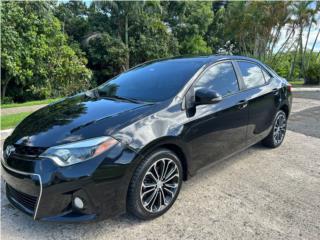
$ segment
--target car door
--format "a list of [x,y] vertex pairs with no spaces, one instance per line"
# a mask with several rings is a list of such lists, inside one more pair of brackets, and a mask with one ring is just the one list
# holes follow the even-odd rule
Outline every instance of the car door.
[[241,76],[243,82],[246,90],[244,90],[247,94],[249,117],[248,130],[247,134],[248,140],[248,144],[251,144],[257,142],[266,136],[269,132],[275,115],[277,110],[277,102],[279,102],[279,90],[276,82],[269,73],[258,64],[250,61],[239,60],[237,62]]
[[195,91],[199,88],[205,88],[216,91],[222,95],[222,100],[214,104],[202,105],[196,106],[193,115],[188,118],[188,122],[184,126],[184,140],[189,144],[192,160],[189,167],[192,172],[207,164],[228,156],[242,148],[246,145],[246,131],[248,120],[248,113],[245,95],[240,91],[236,73],[232,61],[225,61],[213,65],[204,72],[196,81],[189,91]]

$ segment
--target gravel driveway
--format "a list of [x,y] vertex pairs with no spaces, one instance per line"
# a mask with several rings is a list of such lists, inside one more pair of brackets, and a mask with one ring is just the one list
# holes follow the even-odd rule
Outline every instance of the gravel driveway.
[[320,100],[297,98],[294,103],[293,113],[289,122],[288,130],[284,145],[274,150],[267,149],[258,144],[230,159],[218,163],[209,169],[203,171],[184,183],[178,199],[172,208],[163,216],[152,221],[143,222],[126,215],[96,223],[82,224],[66,224],[35,222],[9,205],[2,191],[1,202],[1,239],[11,240],[22,239],[83,239],[87,240],[112,239],[228,239],[320,239],[320,110]]

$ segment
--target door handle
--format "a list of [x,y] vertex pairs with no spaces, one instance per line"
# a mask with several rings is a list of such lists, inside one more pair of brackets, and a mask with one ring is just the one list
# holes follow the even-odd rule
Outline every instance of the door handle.
[[237,103],[239,109],[242,109],[247,107],[248,103],[248,101],[246,100],[242,100]]

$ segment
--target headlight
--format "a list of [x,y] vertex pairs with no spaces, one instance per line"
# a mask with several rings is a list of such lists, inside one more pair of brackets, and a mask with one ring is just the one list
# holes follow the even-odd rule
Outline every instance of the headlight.
[[81,162],[86,161],[101,154],[116,145],[119,142],[111,137],[97,137],[99,138],[94,138],[86,140],[73,143],[56,146],[48,148],[45,152],[40,155],[40,157],[46,157],[52,159],[57,165],[62,166],[66,166]]

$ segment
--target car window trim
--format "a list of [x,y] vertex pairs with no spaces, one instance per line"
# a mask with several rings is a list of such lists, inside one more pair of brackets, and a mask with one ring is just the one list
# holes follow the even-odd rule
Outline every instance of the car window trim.
[[[272,80],[273,79],[277,77],[276,74],[271,73],[269,70],[260,63],[252,60],[237,58],[231,58],[227,59],[223,59],[218,61],[212,62],[210,62],[201,67],[195,74],[187,83],[183,89],[176,95],[177,99],[180,99],[181,103],[181,109],[184,110],[186,109],[185,104],[186,96],[187,94],[193,86],[196,81],[211,67],[217,64],[225,62],[231,62],[233,65],[237,78],[239,89],[239,91],[233,94],[227,95],[222,98],[222,100],[223,100],[236,94],[242,93],[249,90],[256,88],[264,87],[268,85],[269,85]],[[270,75],[270,79],[269,81],[265,81],[265,84],[249,88],[246,87],[238,63],[238,61],[244,61],[258,65],[259,67],[263,69]]]
[[[262,68],[261,68],[263,75],[264,78],[266,83],[270,81],[270,79],[274,76],[271,75],[266,71]],[[267,74],[269,76],[269,80],[266,80],[265,74]]]
[[240,91],[241,92],[246,89],[246,86],[242,75],[241,72],[240,68],[237,62],[235,61],[237,60],[232,60],[233,64],[234,67],[236,72],[239,83]]

